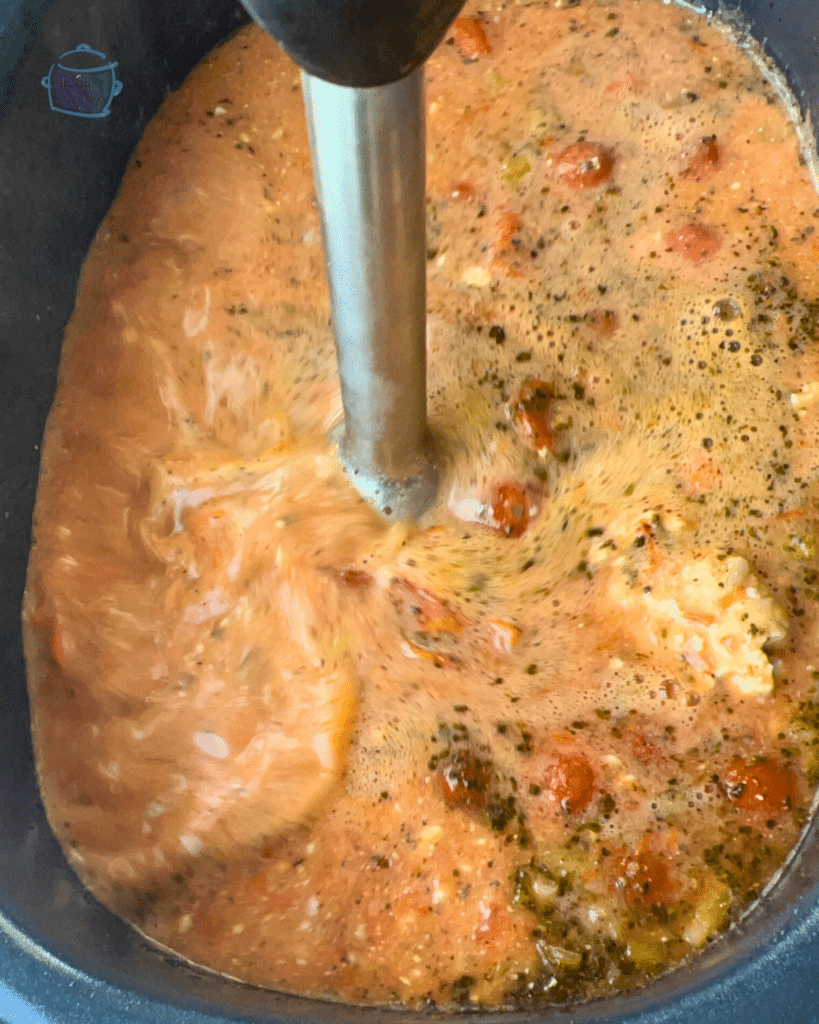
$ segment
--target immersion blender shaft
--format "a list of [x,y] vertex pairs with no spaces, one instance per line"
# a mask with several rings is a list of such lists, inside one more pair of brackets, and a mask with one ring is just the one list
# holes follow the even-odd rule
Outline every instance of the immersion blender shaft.
[[423,67],[389,85],[361,88],[336,85],[302,72],[316,188],[320,207],[345,422],[339,445],[341,458],[355,488],[384,515],[393,519],[418,518],[433,502],[438,478],[428,454],[426,416],[426,254],[425,231],[425,133]]

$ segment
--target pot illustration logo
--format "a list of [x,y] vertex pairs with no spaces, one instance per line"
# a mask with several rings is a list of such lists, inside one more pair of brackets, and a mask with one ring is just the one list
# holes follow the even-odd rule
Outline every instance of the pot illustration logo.
[[108,60],[104,53],[93,50],[88,44],[82,43],[74,49],[60,56],[59,61],[51,66],[48,74],[41,79],[41,83],[48,91],[50,109],[71,115],[88,118],[98,118],[109,116],[112,99],[122,91],[122,82],[117,79],[114,71],[118,62]]

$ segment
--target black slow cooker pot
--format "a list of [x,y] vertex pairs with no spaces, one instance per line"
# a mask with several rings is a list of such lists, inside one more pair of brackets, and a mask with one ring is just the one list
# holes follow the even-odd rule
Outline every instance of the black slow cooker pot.
[[[318,1024],[405,1024],[427,1018],[429,1014],[347,1008],[262,991],[207,975],[157,952],[83,892],[49,830],[39,798],[33,766],[19,618],[38,465],[38,446],[54,389],[60,342],[71,311],[81,261],[116,191],[128,157],[166,90],[177,86],[194,64],[246,18],[233,0],[0,0],[0,546],[0,1018],[92,1024],[203,1024],[220,1021],[303,1021]],[[569,1011],[544,1012],[533,1020],[644,1024],[813,1024],[819,1023],[819,822],[814,820],[783,876],[739,928],[709,948],[694,965],[659,980],[640,993]],[[803,109],[819,126],[819,0],[743,0],[738,6],[753,32],[784,71]],[[42,88],[52,67],[81,43],[116,69],[122,86],[104,115],[88,118],[55,108]],[[524,1014],[502,1015],[504,1024],[534,1019]],[[481,1020],[498,1022],[501,1015],[487,1015]]]

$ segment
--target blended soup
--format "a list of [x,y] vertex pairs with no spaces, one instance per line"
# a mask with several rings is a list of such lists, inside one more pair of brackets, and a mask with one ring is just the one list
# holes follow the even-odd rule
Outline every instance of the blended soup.
[[298,71],[258,28],[245,28],[203,61],[148,126],[84,266],[44,445],[24,617],[35,748],[44,805],[70,863],[94,895],[151,939],[195,963],[253,984],[356,1003],[528,1007],[604,996],[642,984],[715,940],[759,895],[798,840],[819,774],[819,482],[819,204],[790,119],[758,62],[700,15],[651,0],[577,0],[469,5],[428,64],[429,410],[443,484],[436,504],[420,523],[385,524],[348,484],[327,437],[342,415]]

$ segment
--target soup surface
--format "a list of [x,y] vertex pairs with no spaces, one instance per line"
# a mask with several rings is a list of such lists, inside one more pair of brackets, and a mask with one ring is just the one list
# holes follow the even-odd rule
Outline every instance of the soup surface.
[[637,985],[703,947],[758,895],[798,838],[819,772],[819,655],[816,456],[819,426],[819,207],[791,124],[753,60],[691,11],[645,0],[469,5],[428,65],[429,408],[443,480],[438,503],[419,524],[385,525],[349,486],[326,439],[341,411],[298,71],[257,28],[243,30],[204,61],[150,123],[84,267],[46,436],[24,617],[35,745],[45,807],[71,864],[95,895],[154,940],[209,968],[264,986],[364,1003],[535,1005],[602,996]]

